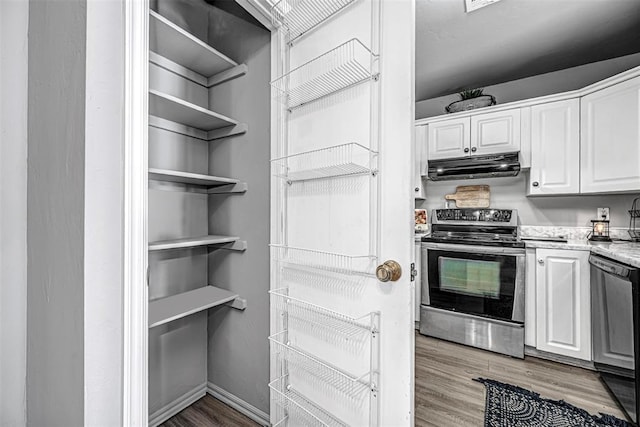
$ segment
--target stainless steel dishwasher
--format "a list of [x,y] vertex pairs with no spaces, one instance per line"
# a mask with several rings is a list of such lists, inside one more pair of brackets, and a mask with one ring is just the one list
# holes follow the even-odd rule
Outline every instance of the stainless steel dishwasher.
[[631,420],[637,424],[637,409],[639,405],[640,383],[636,375],[639,370],[639,312],[639,269],[596,255],[591,255],[589,259],[591,267],[592,343],[594,365],[599,372],[602,380]]

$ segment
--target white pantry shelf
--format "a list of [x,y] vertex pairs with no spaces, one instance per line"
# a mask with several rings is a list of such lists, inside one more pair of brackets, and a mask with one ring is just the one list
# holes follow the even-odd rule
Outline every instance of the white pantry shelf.
[[221,72],[232,68],[238,65],[237,63],[161,15],[150,10],[149,29],[150,40],[149,38],[150,50],[205,77],[210,77]]
[[297,38],[309,31],[320,25],[334,15],[340,12],[346,7],[353,3],[356,0],[281,0],[272,7],[272,20],[275,25],[284,27],[288,32],[288,42],[292,42]]
[[272,173],[290,183],[301,181],[335,177],[377,173],[377,153],[357,143],[349,143],[297,154],[272,160]]
[[239,241],[239,237],[216,235],[208,235],[206,236],[195,237],[158,241],[149,243],[149,251],[190,248],[204,246],[224,244]]
[[288,339],[288,331],[284,331],[270,336],[268,338],[272,346],[273,354],[277,354],[281,361],[286,362],[290,370],[305,375],[317,381],[319,387],[327,387],[333,393],[339,394],[343,398],[357,400],[369,391],[375,388],[372,380],[373,376],[371,370],[363,374],[355,376],[342,370],[319,359],[315,356],[291,345]]
[[296,425],[301,425],[313,427],[337,427],[346,426],[346,424],[326,411],[322,409],[313,402],[295,390],[289,383],[288,375],[279,378],[268,384],[273,392],[272,399],[277,404],[275,417],[278,421],[273,424],[274,427],[280,427]]
[[354,38],[292,70],[281,77],[271,82],[275,92],[274,96],[291,110],[295,108],[356,85],[364,81],[377,78],[377,74],[374,70],[374,61],[378,58],[362,42]]
[[229,126],[238,125],[238,122],[232,119],[176,97],[154,90],[149,90],[149,114],[164,119],[205,131],[209,131]]
[[210,188],[239,183],[240,181],[236,179],[199,174],[179,171],[149,168],[149,179],[159,181],[180,183],[203,186]]
[[373,275],[376,265],[377,257],[373,255],[360,255],[354,256],[330,252],[279,245],[271,244],[272,259],[282,264],[288,264],[301,266],[344,274],[355,275]]
[[239,295],[227,290],[211,286],[206,286],[194,290],[149,302],[149,329],[199,312],[213,307],[228,303],[237,299]]

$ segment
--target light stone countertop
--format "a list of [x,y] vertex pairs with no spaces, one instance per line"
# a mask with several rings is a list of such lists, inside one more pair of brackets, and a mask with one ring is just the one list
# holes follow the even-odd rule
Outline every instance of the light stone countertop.
[[640,267],[640,242],[612,241],[614,242],[591,242],[587,240],[570,240],[566,243],[560,242],[538,241],[532,241],[528,240],[524,242],[526,248],[537,248],[575,250],[586,250],[635,267]]
[[[591,228],[587,227],[558,227],[536,226],[521,226],[521,237],[543,237],[564,236],[568,239],[567,243],[541,240],[524,240],[526,248],[562,249],[569,250],[584,250],[607,257],[632,266],[640,268],[640,242],[630,242],[616,239],[628,239],[628,235],[625,228],[612,228],[611,234],[614,239],[614,242],[591,242],[585,238]],[[420,242],[421,238],[427,234],[416,234],[414,236],[415,242]]]

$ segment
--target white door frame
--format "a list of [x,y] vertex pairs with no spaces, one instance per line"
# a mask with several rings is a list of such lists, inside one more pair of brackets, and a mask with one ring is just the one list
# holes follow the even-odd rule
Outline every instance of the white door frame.
[[122,0],[125,18],[125,47],[125,78],[124,157],[125,161],[124,176],[124,241],[123,314],[123,361],[122,426],[144,427],[148,426],[148,294],[147,290],[148,248],[147,226],[148,150],[147,132],[148,126],[148,29],[149,4],[148,0]]

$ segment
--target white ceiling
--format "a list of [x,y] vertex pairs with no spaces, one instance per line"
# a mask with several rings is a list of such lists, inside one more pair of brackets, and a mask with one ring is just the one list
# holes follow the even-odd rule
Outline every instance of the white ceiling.
[[503,0],[470,13],[465,13],[465,0],[416,0],[416,100],[423,100],[458,92],[464,89],[482,87],[625,55],[640,52],[640,0]]

